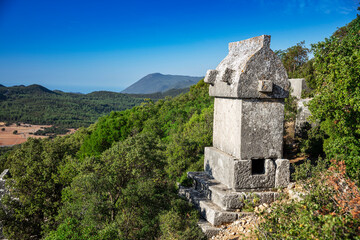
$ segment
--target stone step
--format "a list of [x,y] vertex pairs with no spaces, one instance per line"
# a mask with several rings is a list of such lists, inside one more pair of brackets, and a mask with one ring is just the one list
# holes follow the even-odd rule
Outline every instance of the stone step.
[[192,188],[187,188],[180,186],[179,191],[179,195],[186,198],[199,210],[201,215],[210,223],[214,226],[218,226],[225,223],[229,223],[236,220],[240,217],[244,214],[230,211],[226,211],[221,208],[208,199],[206,197],[203,193],[196,190]]
[[270,203],[274,201],[278,197],[278,193],[273,191],[249,192],[242,191],[242,192],[235,191],[209,176],[206,172],[188,172],[188,177],[194,181],[194,188],[203,194],[203,198],[205,197],[209,199],[224,210],[234,210],[243,208],[246,200],[251,201],[255,198],[259,199],[256,204]]
[[221,228],[217,227],[215,227],[209,223],[209,222],[202,218],[201,218],[198,223],[198,225],[201,229],[202,231],[208,239],[212,237],[213,236],[217,235],[221,230]]

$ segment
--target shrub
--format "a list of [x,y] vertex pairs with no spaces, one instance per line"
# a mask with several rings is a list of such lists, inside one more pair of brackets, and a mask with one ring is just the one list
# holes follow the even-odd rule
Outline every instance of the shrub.
[[357,172],[360,165],[360,159],[359,155],[360,149],[360,112],[360,51],[359,47],[360,43],[360,16],[356,16],[358,17],[332,36],[317,44],[313,45],[313,49],[315,58],[314,65],[316,71],[317,93],[309,105],[313,118],[319,120],[321,129],[329,138],[324,141],[324,150],[328,158],[334,158],[344,160],[348,168],[348,173],[351,178],[358,182],[360,181],[360,176]]
[[172,209],[168,211],[164,211],[162,215],[160,215],[160,227],[161,235],[160,239],[165,240],[169,239],[170,240],[177,239],[182,240],[205,239],[205,237],[197,225],[199,215],[197,211],[191,207],[188,203],[180,199],[176,199],[171,203]]
[[345,174],[345,166],[344,162],[332,162],[332,167],[326,170],[327,161],[320,160],[318,165],[314,168],[308,160],[303,166],[296,167],[295,178],[302,187],[303,196],[303,200],[297,201],[285,198],[278,202],[273,204],[270,211],[261,213],[263,218],[258,227],[257,233],[259,237],[269,239],[356,239],[360,238],[360,221],[359,217],[360,209],[360,193],[358,187]]

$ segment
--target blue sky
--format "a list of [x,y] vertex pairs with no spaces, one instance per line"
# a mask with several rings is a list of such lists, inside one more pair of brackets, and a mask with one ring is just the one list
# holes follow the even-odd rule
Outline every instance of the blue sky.
[[50,89],[85,93],[98,90],[120,91],[149,73],[160,72],[166,74],[173,74],[197,76],[204,76],[207,69],[215,68],[227,54],[227,46],[229,42],[238,41],[264,34],[272,35],[271,49],[275,50],[288,48],[303,40],[309,45],[330,36],[335,30],[354,19],[357,13],[358,1],[352,0],[281,0],[277,1],[265,0],[226,0],[218,1],[206,0],[160,0],[148,1],[134,0],[128,1],[104,0],[100,1],[84,0],[0,0],[0,83],[6,86],[40,84]]

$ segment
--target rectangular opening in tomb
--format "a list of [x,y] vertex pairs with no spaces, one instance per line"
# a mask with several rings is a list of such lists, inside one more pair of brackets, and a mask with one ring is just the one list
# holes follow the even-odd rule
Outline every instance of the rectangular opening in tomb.
[[251,163],[252,175],[254,175],[265,174],[265,159],[252,159]]

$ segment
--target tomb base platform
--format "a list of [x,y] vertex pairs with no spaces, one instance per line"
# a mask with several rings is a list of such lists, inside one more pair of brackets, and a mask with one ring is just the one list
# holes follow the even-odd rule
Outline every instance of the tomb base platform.
[[289,184],[290,178],[289,161],[286,159],[265,159],[265,158],[241,160],[218,149],[214,147],[206,147],[205,149],[204,168],[206,173],[229,188],[239,191],[256,190],[254,191],[285,187]]

